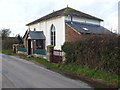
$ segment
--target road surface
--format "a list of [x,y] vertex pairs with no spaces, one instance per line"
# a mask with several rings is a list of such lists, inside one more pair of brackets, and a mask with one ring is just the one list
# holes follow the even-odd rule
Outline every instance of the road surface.
[[51,71],[45,68],[35,64],[29,61],[24,60],[14,56],[11,56],[5,55],[3,53],[2,58],[2,88],[91,88],[88,84],[83,82],[79,80],[74,80],[64,76],[60,74],[53,71]]

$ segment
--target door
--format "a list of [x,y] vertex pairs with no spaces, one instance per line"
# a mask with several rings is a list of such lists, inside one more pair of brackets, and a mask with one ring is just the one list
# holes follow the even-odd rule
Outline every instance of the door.
[[28,39],[28,55],[31,55],[31,39]]

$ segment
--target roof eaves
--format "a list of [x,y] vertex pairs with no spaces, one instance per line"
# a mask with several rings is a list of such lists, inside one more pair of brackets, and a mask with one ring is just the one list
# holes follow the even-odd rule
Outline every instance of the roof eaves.
[[[95,19],[97,19],[101,21],[105,21],[104,20],[94,16],[83,12],[81,11],[79,11],[75,9],[72,10],[74,10],[85,15],[87,15],[94,18]],[[72,9],[72,8],[71,7],[71,9]],[[87,16],[87,18],[88,18],[88,17]]]
[[[59,16],[67,16],[68,15],[68,11],[71,10],[75,11],[79,13],[82,13],[84,15],[82,16],[81,17],[86,17],[92,19],[90,18],[95,19],[96,19],[100,21],[105,21],[101,19],[94,16],[88,14],[74,9],[69,7],[66,8],[64,8],[60,10],[56,11],[53,12],[38,19],[34,21],[27,24],[25,25],[27,26],[38,23],[38,22],[50,19],[51,18],[53,18]],[[79,15],[75,14],[72,16],[76,16],[80,17]]]
[[59,15],[49,18],[42,20],[38,21],[34,21],[30,23],[26,24],[26,26],[32,25],[40,22],[43,21],[55,18],[55,17],[64,16],[66,15],[62,14],[60,15]]
[[28,32],[28,31],[27,29],[23,37],[24,38]]
[[[38,19],[34,20],[34,21],[27,24],[25,25],[27,26],[40,22],[40,20],[41,19],[42,19],[44,20],[41,20],[41,21],[50,19],[50,18],[54,18],[52,17],[50,17],[46,19],[44,19],[42,18],[45,18],[50,15],[57,13],[61,11],[63,11],[67,8],[63,8],[63,9],[58,10],[46,15]],[[56,15],[56,16],[60,16],[61,14],[60,15]]]

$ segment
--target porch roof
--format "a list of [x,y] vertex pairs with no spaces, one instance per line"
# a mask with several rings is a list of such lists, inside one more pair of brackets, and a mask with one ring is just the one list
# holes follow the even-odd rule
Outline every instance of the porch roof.
[[33,39],[46,39],[44,34],[43,31],[30,31],[29,34],[32,40]]

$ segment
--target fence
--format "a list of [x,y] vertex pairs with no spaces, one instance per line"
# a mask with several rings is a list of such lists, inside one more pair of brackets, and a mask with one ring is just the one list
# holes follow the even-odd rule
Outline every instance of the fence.
[[50,60],[51,59],[50,61],[56,63],[64,61],[63,60],[63,51],[61,50],[56,50],[52,49],[51,52]]
[[27,52],[27,49],[25,48],[18,48],[18,51],[25,52]]
[[44,49],[34,49],[34,54],[46,55],[46,50]]
[[[34,49],[34,54],[46,55],[46,50],[44,49]],[[25,52],[27,52],[27,49],[25,48],[18,48],[18,51]]]
[[[32,55],[38,56],[41,57],[48,59],[48,61],[55,63],[62,62],[63,62],[64,57],[63,59],[64,54],[63,51],[59,50],[54,50],[54,48],[52,49],[53,48],[49,48],[47,52],[45,49],[36,49],[32,50]],[[17,48],[17,50],[23,53],[27,54],[28,53],[26,48]]]

